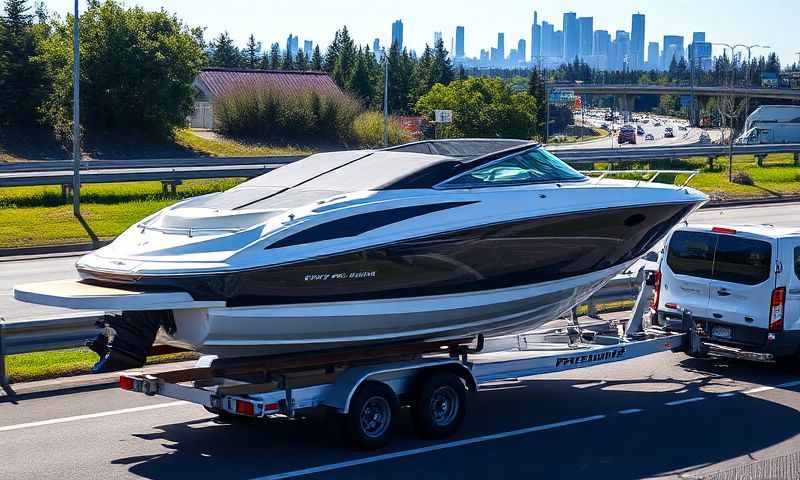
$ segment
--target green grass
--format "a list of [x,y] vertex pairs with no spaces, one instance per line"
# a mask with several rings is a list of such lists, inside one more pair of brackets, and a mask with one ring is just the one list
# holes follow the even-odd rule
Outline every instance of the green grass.
[[[61,198],[60,187],[19,187],[0,189],[0,248],[79,243],[85,243],[90,240],[83,228],[73,217],[70,200],[65,201]],[[82,190],[82,214],[99,239],[109,239],[118,235],[129,226],[149,215],[181,199],[227,189],[242,181],[235,179],[191,180],[178,187],[178,195],[162,195],[160,182],[144,182],[85,185]]]
[[[86,348],[70,349],[12,355],[6,358],[8,374],[12,383],[16,383],[43,379],[69,376],[90,373],[91,368],[99,358],[95,353]],[[198,358],[198,354],[191,352],[157,356],[148,358],[148,364],[155,364],[194,359]]]
[[253,143],[246,143],[227,138],[215,138],[211,139],[199,136],[191,130],[183,128],[175,130],[175,142],[184,147],[205,155],[225,157],[267,156],[290,155],[306,155],[312,152],[308,149],[294,146],[275,146]]

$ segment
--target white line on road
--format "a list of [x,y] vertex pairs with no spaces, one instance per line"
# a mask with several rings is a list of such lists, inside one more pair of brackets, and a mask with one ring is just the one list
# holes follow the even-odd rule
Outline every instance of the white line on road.
[[722,393],[717,395],[718,398],[725,398],[734,396],[737,394],[734,392],[725,392],[727,393]]
[[331,464],[260,477],[251,480],[275,480],[300,477],[308,475],[341,469],[388,460],[412,456],[420,454],[490,441],[501,439],[583,423],[604,419],[607,415],[597,415],[581,418],[505,432],[476,437],[413,449]]
[[787,382],[777,385],[777,388],[789,388],[800,385],[800,380],[796,381],[793,381]]
[[705,397],[694,397],[692,398],[686,399],[673,401],[665,403],[665,405],[670,406],[674,406],[689,403],[700,401],[705,399]]
[[623,415],[639,413],[645,411],[642,409],[634,408],[632,409],[620,410],[618,413]]
[[0,432],[10,431],[36,427],[78,421],[88,419],[98,418],[150,410],[172,407],[186,404],[189,402],[181,401],[175,401],[166,403],[123,409],[96,413],[69,417],[65,417],[21,424],[5,426],[0,427]]

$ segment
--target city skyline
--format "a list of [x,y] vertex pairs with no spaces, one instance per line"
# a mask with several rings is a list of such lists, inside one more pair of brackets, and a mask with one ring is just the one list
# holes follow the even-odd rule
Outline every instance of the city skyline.
[[[391,44],[391,25],[398,19],[404,23],[403,44],[410,50],[422,51],[426,43],[431,45],[434,32],[442,32],[442,38],[448,51],[454,46],[457,25],[465,26],[464,50],[467,57],[480,57],[480,51],[495,46],[498,33],[503,33],[509,45],[517,45],[519,38],[528,41],[528,58],[531,54],[533,11],[537,11],[540,25],[544,20],[561,31],[563,14],[576,11],[578,17],[593,17],[593,29],[610,31],[613,38],[617,29],[632,33],[631,14],[643,13],[647,18],[642,50],[646,50],[650,42],[662,43],[664,35],[684,36],[686,49],[695,31],[704,32],[714,41],[730,43],[757,43],[770,45],[785,65],[797,61],[796,49],[791,39],[792,15],[787,15],[793,5],[787,0],[766,0],[757,5],[741,0],[732,0],[725,3],[725,8],[705,2],[678,0],[667,3],[651,1],[617,1],[614,9],[602,8],[588,0],[572,0],[554,4],[512,0],[497,2],[491,5],[492,21],[486,22],[487,7],[446,1],[434,5],[418,0],[408,0],[399,5],[379,4],[362,0],[339,0],[335,5],[322,2],[300,12],[287,0],[275,0],[267,4],[244,0],[222,4],[205,0],[172,0],[168,3],[149,0],[126,0],[127,5],[139,5],[147,9],[163,8],[175,13],[189,25],[205,26],[208,40],[227,30],[239,46],[243,46],[252,32],[265,47],[276,41],[283,44],[290,33],[324,48],[328,45],[337,29],[346,24],[359,45],[371,45],[376,37],[383,46]],[[48,10],[62,15],[71,10],[72,0],[47,0]],[[723,49],[714,46],[713,55],[720,55]],[[82,8],[86,9],[86,0],[81,0]],[[639,46],[634,35],[631,41]]]

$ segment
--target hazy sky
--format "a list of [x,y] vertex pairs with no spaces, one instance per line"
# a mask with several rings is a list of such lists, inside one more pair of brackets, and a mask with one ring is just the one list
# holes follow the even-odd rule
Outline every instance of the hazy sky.
[[[337,29],[346,24],[359,44],[370,43],[378,36],[385,45],[389,40],[394,19],[403,19],[405,43],[408,47],[420,51],[426,43],[433,43],[433,31],[442,31],[448,49],[457,25],[465,25],[466,52],[468,56],[477,56],[480,50],[495,45],[498,32],[504,32],[507,52],[521,37],[530,42],[530,28],[534,10],[538,10],[540,22],[546,20],[561,28],[563,11],[575,11],[580,16],[594,16],[594,29],[614,30],[631,30],[631,14],[637,11],[646,15],[646,41],[661,41],[664,34],[684,35],[688,46],[693,31],[707,31],[707,41],[715,42],[770,45],[784,64],[796,62],[799,49],[797,23],[799,2],[795,0],[610,0],[603,2],[595,0],[534,1],[508,0],[340,0],[332,1],[310,0],[168,0],[126,0],[127,5],[141,5],[148,9],[164,8],[175,13],[187,23],[207,27],[207,39],[227,30],[242,46],[251,32],[265,45],[277,40],[283,46],[289,33],[299,35],[301,48],[303,40],[309,39],[326,46]],[[45,0],[49,10],[63,14],[72,8],[73,0]],[[81,8],[85,8],[86,0],[81,0]],[[715,55],[721,50],[715,46]]]

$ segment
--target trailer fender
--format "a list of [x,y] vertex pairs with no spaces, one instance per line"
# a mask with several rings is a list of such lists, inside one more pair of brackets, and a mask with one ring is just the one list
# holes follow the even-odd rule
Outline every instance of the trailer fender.
[[470,391],[477,391],[477,382],[470,369],[456,359],[430,359],[422,362],[418,361],[397,362],[395,363],[354,367],[341,374],[321,402],[324,405],[335,409],[341,413],[348,413],[352,397],[361,385],[368,380],[378,381],[389,385],[398,396],[408,392],[416,375],[424,371],[436,368],[452,371],[464,379]]

